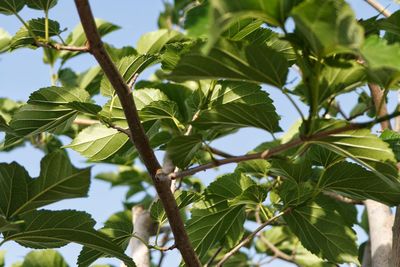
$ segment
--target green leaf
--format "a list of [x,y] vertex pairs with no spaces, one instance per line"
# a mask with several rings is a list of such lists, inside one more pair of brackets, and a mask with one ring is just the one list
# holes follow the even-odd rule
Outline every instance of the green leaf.
[[[118,63],[117,66],[118,71],[119,71],[126,82],[128,82],[134,78],[134,76],[139,74],[143,71],[149,66],[157,62],[158,61],[158,57],[151,55],[134,55],[132,56],[123,57]],[[114,96],[114,90],[111,84],[106,76],[104,76],[101,83],[101,88],[100,90],[102,95],[107,96]]]
[[16,14],[21,10],[22,10],[25,5],[25,0],[4,0],[0,1],[0,13],[6,15],[11,15]]
[[358,252],[356,241],[356,236],[353,230],[346,223],[339,212],[335,208],[334,203],[328,199],[319,197],[315,202],[311,202],[305,205],[294,208],[291,212],[287,213],[284,217],[290,228],[298,237],[304,247],[316,255],[335,263],[354,263],[359,264],[357,256]]
[[358,24],[353,11],[349,5],[344,0],[311,0],[304,2],[293,9],[291,13],[296,25],[296,32],[302,36],[307,42],[311,49],[317,56],[322,57],[340,53],[351,53],[355,54],[363,42],[363,28]]
[[265,244],[264,240],[266,240],[283,252],[284,252],[288,255],[296,255],[293,260],[297,265],[304,267],[333,267],[337,265],[327,262],[313,254],[302,246],[298,239],[290,230],[287,226],[275,226],[272,228],[267,230],[262,233],[262,238],[256,241],[256,249],[271,256],[275,255],[273,251]]
[[341,156],[347,157],[351,159],[365,167],[383,180],[390,184],[398,181],[398,172],[394,155],[388,144],[383,141],[376,136],[370,133],[370,130],[366,129],[359,130],[354,130],[331,135],[318,141],[313,142]]
[[[237,173],[233,173],[221,176],[207,187],[204,194],[204,201],[198,203],[191,211],[191,218],[187,223],[187,229],[189,237],[194,247],[200,258],[204,257],[210,249],[220,242],[224,247],[231,248],[242,238],[244,230],[243,226],[245,218],[245,204],[238,201],[236,205],[233,201],[230,205],[228,200],[233,200],[237,197],[240,197],[245,190],[257,184],[248,177]],[[242,199],[247,201],[247,198]]]
[[7,218],[11,217],[18,208],[22,206],[28,201],[29,197],[29,192],[28,185],[31,180],[30,176],[24,168],[15,162],[9,164],[5,163],[0,163],[0,213]]
[[106,235],[94,230],[95,222],[88,213],[71,210],[63,210],[57,211],[42,210],[30,212],[20,217],[25,221],[25,227],[23,231],[18,233],[7,235],[5,241],[13,240],[24,246],[34,248],[54,248],[63,246],[70,242],[74,242],[94,249],[120,259],[128,266],[135,266],[131,258],[125,255],[120,247],[111,241]]
[[81,131],[69,145],[65,146],[66,148],[70,148],[78,152],[92,161],[100,161],[108,158],[113,155],[126,144],[130,140],[126,134],[122,133],[115,129],[109,128],[101,124],[95,124],[88,127]]
[[397,11],[390,15],[390,17],[379,20],[377,24],[378,24],[380,29],[385,30],[385,34],[384,36],[386,40],[390,43],[398,42],[400,39],[400,29],[399,25],[400,19],[400,12],[398,11]]
[[[67,45],[74,46],[84,46],[87,40],[83,29],[81,23],[74,28],[74,29],[68,36],[66,40],[65,41]],[[120,27],[104,20],[100,19],[95,19],[95,24],[96,22],[97,29],[101,37],[102,37],[110,33],[119,29],[120,29]],[[60,54],[64,62],[70,58],[71,58],[77,55],[77,52],[62,51]]]
[[168,155],[171,159],[174,165],[182,169],[186,168],[190,164],[196,153],[200,149],[202,145],[202,136],[198,134],[197,135],[183,136],[178,136],[169,141],[167,145],[167,151]]
[[[320,81],[318,98],[318,102],[320,106],[324,105],[333,97],[351,91],[356,88],[361,86],[365,83],[367,76],[366,72],[364,67],[357,63],[351,62],[345,62],[346,66],[343,67],[339,66],[325,66],[321,72],[320,77]],[[312,101],[312,95],[309,94],[309,90],[305,85],[301,85],[295,89],[303,96],[305,96],[309,103],[313,102]]]
[[26,3],[29,8],[40,10],[44,10],[47,14],[48,10],[49,10],[57,4],[58,0],[25,0]]
[[[112,238],[113,242],[120,246],[125,251],[132,236],[133,231],[132,218],[131,212],[127,210],[128,211],[119,212],[114,214],[108,218],[108,220],[104,223],[104,227],[99,230],[103,233]],[[107,256],[108,255],[88,247],[84,247],[81,252],[78,258],[78,266],[92,266],[91,264],[96,260],[101,257]]]
[[268,191],[267,187],[259,185],[252,185],[244,190],[241,195],[240,195],[229,202],[230,205],[251,205],[251,206],[263,204],[261,203],[265,201]]
[[144,122],[163,119],[166,120],[171,120],[178,128],[181,126],[180,122],[181,118],[178,107],[176,103],[171,101],[154,101],[139,111],[140,119]]
[[351,198],[361,200],[372,199],[390,206],[392,206],[400,204],[400,181],[394,182],[389,182],[380,178],[373,173],[356,164],[347,162],[340,162],[328,168],[323,174],[319,182],[319,187],[323,190],[330,190]]
[[137,44],[136,48],[139,54],[146,55],[144,54],[152,55],[160,53],[166,44],[183,40],[183,36],[179,31],[167,30],[163,29],[156,31],[147,33],[141,36]]
[[71,102],[83,102],[89,99],[88,93],[81,89],[77,88],[73,89],[69,89],[58,87],[50,87],[46,88],[43,88],[31,94],[28,104],[21,107],[15,114],[10,123],[10,127],[14,130],[15,135],[6,140],[6,146],[10,146],[22,139],[26,137],[48,131],[49,132],[61,133],[67,129],[78,114],[76,110],[70,108],[65,105]]
[[0,54],[6,52],[9,48],[11,41],[11,37],[8,32],[7,33],[4,29],[0,28]]
[[396,158],[396,161],[399,162],[400,160],[400,135],[399,133],[392,130],[386,129],[382,132],[382,133],[380,137],[382,140],[389,144],[390,147],[394,153]]
[[221,105],[209,110],[203,111],[199,116],[192,124],[196,127],[201,129],[218,128],[218,129],[225,128],[234,128],[253,127],[263,129],[269,132],[277,132],[281,130],[279,126],[279,118],[271,101],[268,97],[268,100],[261,104],[250,105],[241,103],[232,103]]
[[[28,198],[23,198],[24,202],[19,201],[10,216],[12,216],[26,212],[64,199],[83,197],[87,196],[90,183],[90,168],[82,169],[78,169],[73,166],[64,152],[60,150],[49,154],[42,159],[40,173],[39,177],[35,179],[29,179],[28,190]],[[21,186],[25,186],[21,181],[20,184],[15,184],[8,190],[17,190],[14,188],[21,188]]]
[[207,55],[204,54],[197,49],[183,56],[176,67],[169,76],[170,79],[177,80],[188,80],[217,79],[222,78],[270,84],[280,88],[285,84],[289,65],[284,55],[264,44],[247,44],[244,42],[233,42],[222,39],[213,47]]
[[38,251],[32,251],[26,255],[22,264],[21,267],[41,267],[45,266],[60,267],[67,267],[69,266],[65,260],[60,253],[54,250],[40,250]]
[[192,209],[191,214],[191,218],[187,223],[187,232],[194,248],[200,258],[203,258],[209,250],[219,242],[229,247],[232,247],[238,241],[239,241],[243,234],[243,226],[245,219],[245,212],[244,205],[238,205],[231,207],[222,202],[203,209]]
[[271,165],[268,161],[259,159],[261,160],[253,160],[240,162],[237,166],[235,170],[236,173],[236,171],[242,173],[248,174],[255,177],[260,178],[267,177],[268,174],[270,170]]
[[236,81],[219,81],[213,90],[209,102],[209,107],[213,107],[230,103],[242,103],[250,105],[262,104],[267,102],[268,103],[272,102],[271,101],[267,92],[263,91],[259,85],[252,83]]
[[[0,216],[0,233],[5,232],[11,232],[20,231],[21,226],[21,222],[11,222],[7,220],[1,214]],[[1,263],[0,265],[1,267]]]
[[[24,26],[20,28],[16,34],[12,37],[10,45],[10,49],[15,49],[21,47],[29,47],[36,48],[35,44],[35,40],[45,39],[45,18],[38,18],[27,21],[27,25],[29,26],[30,31]],[[60,26],[58,22],[53,20],[49,20],[49,37],[58,35],[62,32]],[[31,36],[33,32],[34,36]]]
[[5,251],[0,251],[0,267],[4,267],[5,265]]
[[285,179],[289,179],[293,182],[296,183],[300,183],[309,180],[312,176],[312,170],[310,162],[306,160],[302,162],[294,162],[279,160],[274,160],[270,172],[275,175],[284,177]]
[[400,54],[400,45],[396,43],[391,45],[387,44],[386,40],[382,39],[377,36],[370,36],[366,40],[361,48],[361,52],[362,56],[366,62],[367,68],[367,72],[369,77],[373,82],[377,83],[385,88],[389,88],[394,86],[400,79],[400,62],[399,58]]
[[39,104],[60,105],[67,104],[74,101],[79,102],[85,102],[89,100],[89,94],[85,91],[79,88],[68,88],[58,87],[53,86],[51,87],[43,88],[36,91],[31,94],[28,101],[29,104]]
[[217,39],[221,33],[240,20],[248,18],[258,19],[271,25],[283,27],[291,9],[298,4],[302,0],[249,0],[245,1],[235,0],[212,0],[211,3],[212,9],[210,27],[211,42]]
[[84,102],[73,101],[65,105],[65,106],[77,111],[91,115],[92,115],[96,116],[102,109],[102,107],[98,105],[90,103]]
[[223,175],[219,177],[207,187],[205,193],[207,201],[208,200],[218,201],[222,201],[235,198],[241,195],[243,191],[252,186],[256,184],[252,179],[245,175],[236,173],[229,174]]

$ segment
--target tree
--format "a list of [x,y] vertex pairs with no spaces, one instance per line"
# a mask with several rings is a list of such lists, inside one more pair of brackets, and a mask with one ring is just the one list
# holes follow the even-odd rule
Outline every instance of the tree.
[[[393,129],[390,122],[400,115],[398,107],[392,113],[387,105],[389,91],[398,89],[400,77],[399,11],[391,15],[375,1],[366,1],[385,16],[357,20],[351,7],[343,0],[176,0],[172,3],[167,1],[158,21],[160,30],[143,35],[136,46],[117,47],[102,41],[102,37],[120,27],[106,21],[95,19],[88,0],[74,0],[81,23],[63,39],[60,23],[50,19],[50,10],[59,3],[55,0],[0,0],[1,15],[13,15],[23,23],[21,29],[12,37],[0,29],[0,52],[10,52],[20,48],[42,49],[45,63],[53,70],[50,86],[33,91],[26,104],[1,98],[0,115],[0,130],[6,134],[1,150],[6,153],[28,142],[47,153],[40,163],[40,175],[34,178],[17,162],[0,164],[0,230],[3,243],[12,241],[35,250],[26,256],[21,266],[68,266],[61,255],[52,249],[74,242],[83,246],[76,265],[89,266],[101,257],[116,257],[127,266],[150,266],[156,254],[161,267],[166,251],[178,249],[186,266],[257,266],[277,258],[299,266],[336,266],[343,263],[361,264],[365,266],[400,266],[400,210],[393,221],[390,207],[400,205],[400,183],[397,166],[399,159],[399,121]],[[48,210],[45,206],[65,199],[83,197],[88,193],[91,176],[90,167],[79,169],[72,164],[68,154],[69,149],[77,151],[91,163],[108,163],[119,167],[118,172],[98,174],[95,178],[107,181],[113,186],[124,186],[128,189],[126,209],[110,216],[101,229],[95,229],[96,223],[86,211],[68,210]],[[244,155],[231,155],[228,147],[222,151],[213,146],[213,141],[229,136],[246,127],[258,128],[272,137]],[[289,129],[281,128],[270,90],[278,90],[298,112],[299,121]],[[66,63],[85,52],[94,57],[99,64],[80,74],[66,67]],[[234,171],[219,176],[206,187],[197,174],[227,164],[235,165]],[[43,10],[44,18],[26,19],[19,14],[23,8]],[[354,228],[358,224],[369,234],[369,241],[359,244]],[[344,95],[357,101],[356,106],[342,108],[338,99]],[[151,81],[143,79],[139,74],[150,67],[157,68]],[[156,149],[162,152],[164,160],[161,165],[155,154]],[[100,94],[108,100],[103,106],[96,102]],[[370,129],[379,123],[382,129],[378,134]],[[133,253],[124,254],[129,244]],[[64,136],[72,141],[66,144]]]

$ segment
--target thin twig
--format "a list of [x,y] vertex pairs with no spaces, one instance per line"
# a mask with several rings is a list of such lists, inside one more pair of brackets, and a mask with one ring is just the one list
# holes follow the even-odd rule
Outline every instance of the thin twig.
[[225,158],[230,158],[234,157],[234,156],[230,154],[220,150],[214,147],[208,146],[207,147],[209,152],[210,150],[213,154],[224,157]]
[[164,252],[171,250],[173,250],[177,248],[177,247],[174,243],[174,245],[167,247],[161,247],[150,245],[148,245],[149,249],[153,249]]
[[135,146],[143,162],[152,178],[155,188],[162,203],[174,236],[176,245],[179,250],[186,265],[192,267],[200,267],[201,264],[191,244],[178,208],[175,198],[170,189],[170,179],[165,179],[166,174],[163,173],[162,168],[155,155],[150,145],[148,138],[140,121],[135,102],[132,96],[132,92],[123,78],[104,47],[96,26],[93,14],[90,6],[88,0],[75,0],[75,2],[82,25],[88,41],[89,52],[95,57],[103,71],[113,87],[120,101],[131,133],[130,138],[132,142]]
[[341,202],[349,204],[364,205],[364,202],[359,200],[355,200],[350,198],[345,197],[336,193],[332,192],[324,191],[323,194],[328,196],[332,198]]
[[81,52],[89,52],[90,50],[88,46],[70,46],[57,43],[47,43],[36,41],[35,44],[36,46],[41,47],[49,48],[61,51]]
[[175,172],[168,175],[170,179],[174,179],[183,178],[192,175],[201,171],[203,171],[227,164],[258,159],[267,159],[282,152],[300,145],[311,141],[315,141],[327,137],[331,135],[341,133],[347,131],[360,129],[364,128],[368,128],[378,123],[384,122],[396,117],[400,115],[400,111],[397,111],[389,115],[380,117],[376,119],[367,122],[361,123],[351,123],[345,126],[338,128],[321,132],[318,132],[307,137],[300,137],[291,141],[277,146],[259,153],[253,153],[224,159],[216,160],[216,159],[211,162],[178,172]]
[[224,256],[217,264],[216,267],[220,267],[232,256],[237,252],[245,245],[253,239],[255,235],[280,217],[292,210],[290,208],[283,211],[272,217],[261,225],[253,232],[250,234],[237,245],[230,251],[226,254]]
[[223,246],[222,246],[218,248],[214,254],[210,258],[204,266],[205,267],[213,266],[212,265],[215,259],[222,250],[223,248]]
[[391,16],[390,10],[389,12],[382,4],[381,5],[378,1],[374,0],[363,0],[366,2],[375,9],[381,14],[387,17]]
[[288,262],[292,262],[294,261],[294,257],[285,253],[278,248],[266,238],[262,234],[259,236],[261,241],[274,253],[273,257],[274,257],[284,260]]
[[137,79],[139,76],[139,74],[137,73],[135,73],[132,78],[128,83],[128,89],[129,87],[131,91],[132,90],[135,83],[136,83]]
[[73,123],[77,125],[84,126],[90,126],[95,124],[99,124],[101,122],[97,120],[89,119],[78,118],[74,120]]

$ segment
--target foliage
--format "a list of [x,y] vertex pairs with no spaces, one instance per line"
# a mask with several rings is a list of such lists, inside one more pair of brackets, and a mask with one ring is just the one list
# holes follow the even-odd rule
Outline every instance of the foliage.
[[[334,266],[344,263],[359,264],[357,236],[353,229],[360,209],[337,200],[343,198],[358,202],[370,199],[392,206],[400,205],[400,182],[396,165],[400,157],[400,134],[387,129],[379,137],[371,129],[378,121],[366,85],[371,82],[381,86],[383,96],[400,87],[400,42],[399,11],[386,19],[357,20],[349,4],[343,0],[177,0],[164,2],[165,8],[158,20],[159,30],[144,34],[135,45],[117,48],[110,44],[104,45],[131,94],[150,147],[161,152],[176,174],[189,173],[178,182],[180,189],[175,192],[174,197],[194,249],[203,265],[218,261],[256,228],[250,225],[268,223],[272,227],[266,228],[246,245],[249,249],[254,248],[258,256],[253,258],[244,250],[230,258],[225,266],[255,266],[255,258],[277,257],[301,266]],[[66,34],[61,22],[49,19],[50,12],[61,2],[56,0],[1,0],[0,15],[14,15],[23,25],[13,36],[0,28],[0,53],[12,52],[16,49],[36,49],[34,53],[43,50],[44,62],[53,70],[51,86],[33,90],[26,103],[0,98],[0,130],[5,136],[0,153],[5,153],[29,142],[45,153],[40,165],[40,175],[33,179],[18,162],[0,163],[0,232],[4,242],[14,241],[23,246],[39,250],[31,251],[18,266],[69,266],[55,249],[71,242],[84,246],[76,263],[80,266],[89,266],[101,257],[116,257],[128,266],[134,266],[132,259],[124,253],[134,232],[130,207],[140,204],[148,209],[158,229],[149,245],[152,253],[159,249],[158,238],[161,233],[170,232],[166,212],[154,192],[151,176],[140,168],[139,150],[130,141],[136,133],[130,129],[122,99],[116,94],[103,66],[94,65],[80,73],[65,65],[86,51],[87,38],[81,24]],[[87,196],[91,177],[90,168],[79,169],[73,166],[69,154],[70,149],[78,152],[92,164],[107,163],[117,167],[115,173],[99,173],[96,178],[127,189],[123,211],[113,214],[99,230],[94,228],[96,223],[87,212],[72,210],[43,210],[45,206],[62,200]],[[245,155],[234,157],[214,147],[215,140],[229,136],[246,127],[257,128],[272,137]],[[289,98],[287,103],[299,111],[299,122],[290,129],[282,127],[280,109],[275,105],[273,89]],[[217,177],[206,187],[193,167],[207,169],[228,163],[237,163],[230,172]],[[96,24],[101,37],[121,28],[109,22],[97,18]],[[40,18],[22,18],[20,11],[24,8],[40,10],[45,15]],[[357,104],[342,111],[339,101],[342,94]],[[139,74],[151,67],[157,69],[149,81]],[[356,124],[362,116],[371,118],[371,123]],[[304,115],[298,105],[306,106],[309,112]],[[0,253],[0,266],[4,266],[2,253]],[[105,104],[101,104],[100,97],[106,98]]]

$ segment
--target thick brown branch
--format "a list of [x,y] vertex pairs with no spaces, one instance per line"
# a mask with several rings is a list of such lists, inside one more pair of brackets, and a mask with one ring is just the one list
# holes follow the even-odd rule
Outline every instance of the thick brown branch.
[[41,47],[49,48],[54,49],[59,51],[63,51],[80,52],[89,52],[89,47],[87,46],[69,46],[56,43],[47,43],[36,41],[36,46]]
[[[369,83],[368,86],[370,90],[371,94],[376,110],[377,116],[384,116],[388,114],[387,105],[386,106],[385,96],[384,92],[378,85]],[[381,128],[384,129],[390,129],[392,128],[389,120],[385,121],[381,121]]]
[[131,91],[114,64],[106,51],[100,38],[88,0],[74,0],[88,41],[89,51],[96,59],[115,90],[120,101],[131,133],[130,137],[148,171],[152,177],[156,190],[165,210],[173,233],[175,238],[175,242],[182,255],[183,259],[187,266],[192,266],[196,267],[201,265],[190,242],[181,217],[174,197],[170,189],[170,179],[163,179],[164,176],[159,162],[150,146],[149,142],[139,118]]
[[205,170],[217,167],[223,165],[233,163],[238,163],[244,161],[259,159],[267,159],[282,152],[300,145],[311,141],[315,141],[327,137],[331,135],[341,133],[347,131],[365,128],[368,128],[376,124],[384,121],[389,120],[400,115],[400,111],[396,111],[390,115],[383,116],[371,121],[362,123],[351,123],[345,126],[338,128],[321,132],[316,133],[308,137],[302,137],[283,144],[277,146],[263,152],[243,155],[219,160],[215,160],[209,163],[178,172],[176,172],[169,174],[170,179],[174,179],[183,178]]
[[286,209],[271,218],[258,227],[255,231],[250,234],[245,238],[237,245],[230,251],[226,254],[224,256],[217,264],[216,267],[220,267],[232,256],[253,239],[256,235],[259,232],[276,220],[280,217],[289,212],[292,209]]

